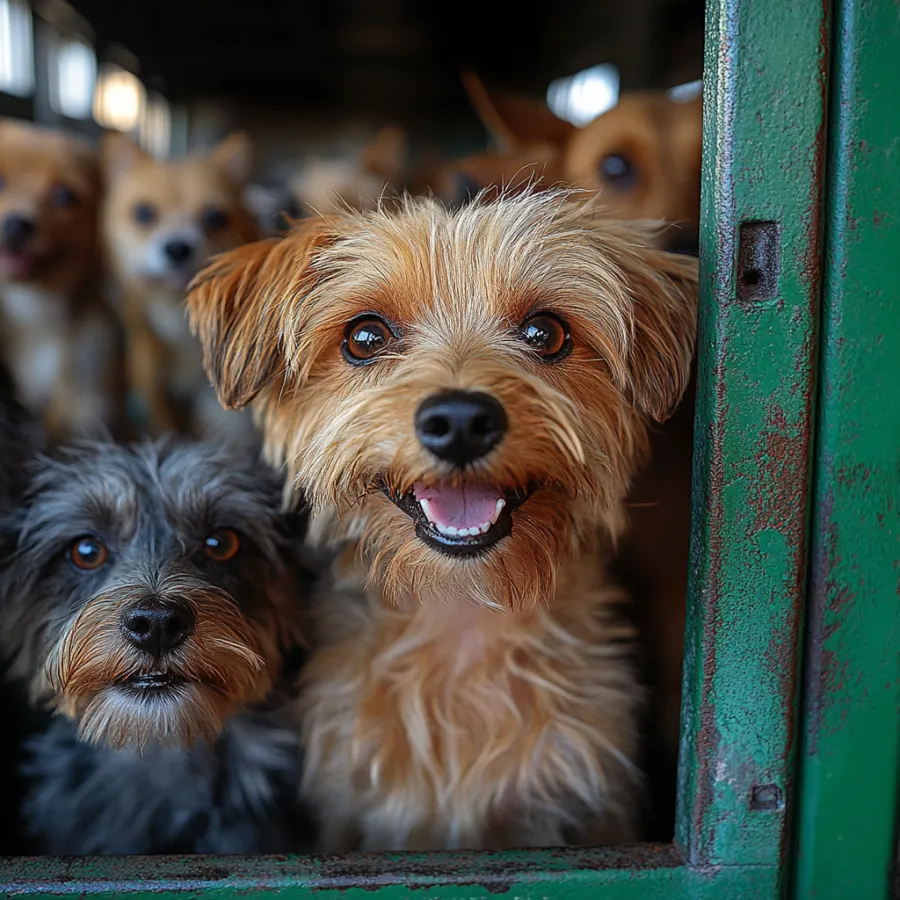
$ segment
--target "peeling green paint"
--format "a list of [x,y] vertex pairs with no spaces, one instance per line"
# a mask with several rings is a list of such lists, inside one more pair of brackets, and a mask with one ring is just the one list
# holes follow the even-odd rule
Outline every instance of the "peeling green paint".
[[[708,4],[704,107],[705,150],[701,223],[701,320],[698,348],[699,385],[695,434],[693,538],[688,616],[677,841],[693,864],[785,866],[789,813],[793,797],[794,727],[798,686],[800,621],[803,608],[819,285],[821,199],[826,109],[827,9],[821,2],[721,2]],[[747,268],[749,259],[779,269],[767,273]],[[738,246],[740,241],[763,240],[761,248]]]
[[900,267],[900,107],[891,93],[900,83],[900,5],[876,0],[837,0],[835,20],[822,337],[808,646],[805,676],[804,728],[796,848],[795,894],[796,898],[886,900],[891,897],[900,804]]
[[369,900],[375,895],[386,900],[479,900],[492,897],[519,898],[553,897],[557,900],[579,900],[600,895],[607,900],[619,900],[688,897],[700,900],[763,900],[774,896],[774,872],[750,869],[708,870],[684,868],[672,848],[593,850],[415,855],[358,855],[346,858],[177,858],[45,860],[19,860],[7,869],[6,897],[40,893],[46,898],[92,897],[101,900],[126,897],[130,900],[150,900],[161,893],[212,900],[234,900],[247,895],[275,894],[288,900],[306,897]]

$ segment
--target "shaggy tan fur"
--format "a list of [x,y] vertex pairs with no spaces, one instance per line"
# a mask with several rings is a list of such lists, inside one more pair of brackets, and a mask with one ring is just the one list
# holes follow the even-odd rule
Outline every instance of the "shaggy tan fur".
[[[248,246],[218,258],[195,282],[187,300],[193,325],[204,346],[206,366],[225,406],[254,404],[271,460],[282,463],[311,499],[322,538],[350,540],[362,570],[358,577],[347,561],[339,569],[346,583],[322,600],[316,651],[307,672],[302,713],[308,756],[305,784],[325,820],[324,848],[422,849],[552,844],[631,839],[640,799],[634,763],[639,692],[628,658],[630,631],[615,615],[619,595],[605,581],[601,554],[623,527],[622,500],[647,446],[647,417],[662,420],[678,402],[689,374],[696,315],[696,263],[655,249],[656,226],[612,222],[579,194],[551,192],[504,197],[451,212],[432,200],[406,200],[397,208],[306,222],[283,239]],[[465,558],[447,556],[418,538],[411,518],[392,501],[419,483],[486,483],[530,494],[512,515],[512,532],[483,554]],[[504,440],[488,455],[460,472],[432,457],[417,441],[413,416],[424,398],[449,389],[487,392],[503,405],[510,423]],[[393,325],[397,337],[372,365],[353,367],[341,355],[348,324],[362,313],[375,313]],[[530,315],[550,311],[568,323],[572,352],[558,363],[542,362],[516,331]],[[365,580],[365,596],[349,588]]]

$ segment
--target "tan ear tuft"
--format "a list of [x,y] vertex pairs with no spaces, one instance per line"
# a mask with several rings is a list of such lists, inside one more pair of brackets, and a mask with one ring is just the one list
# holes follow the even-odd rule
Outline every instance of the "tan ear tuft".
[[107,132],[102,137],[100,144],[100,163],[105,178],[109,181],[113,181],[125,175],[141,162],[145,162],[150,159],[139,146],[128,136],[119,132]]
[[189,288],[186,302],[192,330],[199,338],[203,349],[204,367],[224,408],[235,409],[248,405],[261,390],[280,376],[286,368],[283,352],[285,318],[294,304],[302,301],[303,293],[313,285],[309,265],[314,250],[322,245],[330,224],[320,218],[305,221],[282,238],[272,238],[243,246],[217,257],[195,277]]
[[254,162],[254,149],[252,141],[248,134],[242,131],[237,131],[230,134],[214,148],[210,155],[211,163],[224,172],[236,183],[242,185],[248,182],[252,174]]
[[635,300],[634,342],[631,355],[633,398],[636,406],[659,423],[663,422],[675,411],[689,382],[696,340],[698,304],[698,267],[696,258],[669,252],[652,247],[642,253],[644,267],[630,274]]
[[637,221],[596,222],[598,239],[605,244],[604,253],[616,267],[625,290],[633,303],[633,335],[625,365],[628,373],[622,386],[638,409],[658,422],[663,422],[675,411],[689,382],[696,338],[698,303],[698,266],[695,258],[661,250],[658,245],[665,234],[664,223]]

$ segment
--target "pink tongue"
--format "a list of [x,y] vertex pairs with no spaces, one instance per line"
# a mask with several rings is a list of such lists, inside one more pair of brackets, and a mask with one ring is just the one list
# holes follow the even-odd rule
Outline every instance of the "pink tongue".
[[11,277],[16,278],[24,276],[28,273],[30,263],[28,257],[20,254],[15,254],[8,251],[0,251],[0,271],[4,271]]
[[430,520],[445,527],[470,528],[492,520],[497,502],[503,495],[495,488],[474,484],[466,484],[456,487],[438,485],[427,487],[421,484],[416,484],[413,489],[417,501],[428,500]]

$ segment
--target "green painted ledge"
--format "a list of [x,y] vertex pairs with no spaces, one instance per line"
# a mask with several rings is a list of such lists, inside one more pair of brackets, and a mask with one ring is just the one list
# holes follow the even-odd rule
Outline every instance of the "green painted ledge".
[[686,867],[672,846],[639,845],[614,849],[493,853],[384,854],[356,854],[343,857],[174,857],[53,859],[41,857],[0,861],[0,898],[15,898],[24,894],[64,898],[81,897],[138,900],[166,895],[201,896],[206,900],[229,900],[259,894],[291,900],[315,896],[324,900],[332,896],[352,900],[372,897],[373,890],[386,899],[417,898],[421,900],[477,900],[490,897],[590,900],[601,894],[604,900],[675,898],[762,900],[775,896],[777,873],[764,867],[698,869]]

